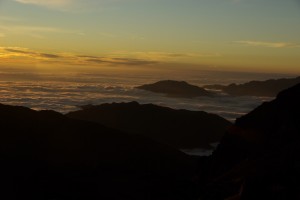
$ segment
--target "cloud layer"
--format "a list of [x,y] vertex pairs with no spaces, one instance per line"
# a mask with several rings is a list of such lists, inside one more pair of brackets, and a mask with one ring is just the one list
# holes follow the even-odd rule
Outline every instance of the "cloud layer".
[[190,53],[183,53],[161,52],[125,52],[127,51],[112,52],[108,54],[104,54],[100,56],[77,54],[65,52],[61,53],[53,53],[37,51],[32,50],[27,48],[19,47],[0,47],[0,57],[3,61],[3,59],[9,60],[12,62],[19,59],[23,61],[32,62],[40,62],[49,64],[52,63],[58,63],[70,65],[83,65],[81,66],[89,65],[93,66],[97,65],[104,66],[117,65],[138,66],[153,65],[162,63],[177,62],[183,59],[198,58],[216,57],[220,57],[221,55],[217,53],[212,54]]
[[63,64],[78,65],[118,65],[139,66],[155,64],[160,61],[155,60],[139,58],[115,56],[114,55],[98,56],[82,55],[78,55],[67,53],[53,53],[39,52],[31,50],[27,48],[15,47],[0,47],[0,58],[5,59],[10,59],[12,60],[18,58],[25,59],[32,62],[41,62],[48,63],[55,62]]
[[260,47],[277,48],[289,48],[300,47],[300,45],[299,44],[283,42],[272,42],[256,41],[251,41],[247,40],[245,41],[235,41],[235,43],[236,43],[247,46]]
[[20,3],[26,4],[30,4],[42,6],[53,7],[57,7],[69,5],[71,2],[72,4],[72,0],[14,0]]
[[[136,80],[126,79],[116,76],[104,76],[100,74],[81,74],[77,75],[69,74],[65,74],[65,82],[62,77],[60,81],[50,81],[59,77],[53,75],[42,81],[37,81],[33,79],[29,81],[0,82],[1,98],[1,103],[7,104],[27,106],[38,110],[47,109],[51,109],[66,113],[70,111],[77,110],[79,105],[98,104],[116,102],[120,102],[137,101],[141,103],[153,103],[158,105],[181,109],[204,111],[217,114],[226,118],[232,120],[248,112],[262,103],[263,99],[255,97],[242,97],[220,96],[215,98],[203,97],[192,99],[185,99],[169,98],[163,95],[157,94],[132,88]],[[140,85],[150,80],[143,78],[143,80],[138,80]],[[78,80],[79,78],[83,82],[70,82],[70,80]],[[95,80],[96,77],[97,83],[89,82],[91,80]],[[34,78],[46,78],[40,75]],[[0,79],[3,76],[0,72]]]

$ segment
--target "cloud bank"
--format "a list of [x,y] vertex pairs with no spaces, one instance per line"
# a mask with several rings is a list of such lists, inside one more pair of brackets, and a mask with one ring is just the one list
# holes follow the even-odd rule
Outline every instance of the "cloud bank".
[[[68,74],[65,81],[51,81],[53,79],[58,78],[57,75],[48,77],[50,81],[29,81],[0,82],[0,89],[2,92],[1,103],[15,105],[20,105],[29,107],[38,110],[50,109],[65,113],[71,111],[79,109],[79,105],[110,103],[113,102],[124,102],[137,101],[141,103],[152,103],[163,106],[171,107],[177,109],[185,109],[199,111],[204,111],[217,114],[227,119],[232,120],[248,112],[262,103],[265,99],[254,97],[243,97],[221,96],[217,98],[203,97],[192,99],[184,99],[170,98],[162,95],[131,88],[132,83],[129,81],[126,82],[122,77],[109,77],[98,74],[82,74],[76,75]],[[95,80],[97,77],[97,83],[89,83],[88,80]],[[76,80],[80,79],[84,82],[70,82],[70,80]],[[144,82],[150,81],[143,78]]]

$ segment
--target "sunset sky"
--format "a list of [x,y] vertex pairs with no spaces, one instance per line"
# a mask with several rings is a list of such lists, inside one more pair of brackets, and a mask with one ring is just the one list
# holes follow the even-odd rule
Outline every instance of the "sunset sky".
[[99,68],[110,66],[116,66],[148,68],[159,66],[172,66],[223,70],[252,71],[295,73],[300,73],[300,1],[296,0],[0,0],[0,67],[17,66],[29,66],[33,65],[50,68],[56,66],[91,66]]

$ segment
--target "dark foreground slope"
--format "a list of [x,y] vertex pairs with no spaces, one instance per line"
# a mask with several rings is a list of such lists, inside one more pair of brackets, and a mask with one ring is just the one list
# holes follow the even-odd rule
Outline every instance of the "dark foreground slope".
[[156,93],[159,93],[164,94],[168,96],[173,97],[190,98],[204,96],[211,96],[214,94],[200,87],[193,85],[190,84],[184,81],[164,80],[151,84],[147,84],[140,86],[136,87],[136,88]]
[[281,91],[288,88],[300,83],[300,77],[296,77],[298,78],[284,79],[280,79],[274,80],[274,79],[263,81],[252,81],[247,83],[236,85],[238,84],[231,84],[227,86],[223,85],[208,85],[204,86],[204,88],[221,90],[226,93],[231,95],[240,96],[263,96],[274,97]]
[[120,103],[104,104],[97,106],[88,106],[83,108],[83,110],[72,112],[66,115],[71,118],[72,118],[97,122],[106,126],[120,130],[140,135],[146,136],[155,140],[172,146],[178,148],[210,148],[210,143],[219,142],[223,136],[226,130],[231,124],[230,122],[216,115],[200,111],[175,110],[170,108],[157,106],[152,104],[146,104],[142,105],[136,102],[132,102],[130,103]]
[[193,199],[194,192],[191,180],[193,172],[193,160],[188,156],[178,151],[139,136],[134,136],[101,126],[95,123],[71,119],[52,111],[34,111],[27,108],[0,105],[0,155],[1,199],[13,200],[29,199],[33,200],[56,199],[62,200],[123,199],[148,199],[162,200],[169,199]]
[[263,200],[270,199],[275,200],[296,199],[300,199],[300,105],[300,84],[280,93],[274,101],[263,104],[253,111],[237,120],[234,126],[229,130],[216,150],[209,160],[206,170],[201,180],[203,184],[202,190],[203,199],[224,199],[230,196],[236,195],[236,199],[250,200],[259,199]]

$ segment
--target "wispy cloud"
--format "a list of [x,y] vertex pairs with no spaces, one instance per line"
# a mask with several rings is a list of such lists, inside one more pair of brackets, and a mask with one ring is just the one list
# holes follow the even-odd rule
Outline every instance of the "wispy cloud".
[[14,0],[17,2],[25,4],[31,4],[40,6],[53,7],[59,7],[57,8],[62,7],[70,4],[74,1],[72,0]]
[[129,52],[119,51],[121,52],[116,52],[112,53],[116,56],[121,55],[128,55],[128,56],[141,58],[149,60],[156,60],[173,61],[179,59],[183,59],[188,58],[188,59],[192,58],[196,58],[215,57],[219,57],[222,55],[218,53],[181,53],[163,52],[151,52],[153,51],[147,52]]
[[276,48],[291,48],[300,47],[300,44],[293,43],[281,42],[272,42],[256,41],[251,41],[247,40],[245,41],[235,41],[234,43],[240,44],[246,46],[259,47]]
[[107,58],[97,58],[87,59],[84,61],[89,62],[100,64],[105,64],[122,65],[145,65],[154,64],[158,63],[156,61],[146,60],[131,58],[109,58],[105,57]]
[[8,35],[14,34],[17,35],[25,35],[33,37],[43,39],[41,38],[45,38],[45,34],[51,33],[70,34],[80,35],[84,35],[85,34],[80,31],[72,30],[68,30],[60,28],[53,27],[39,26],[31,26],[15,25],[7,24],[4,24],[0,25],[0,30],[3,34]]
[[118,57],[113,55],[99,56],[81,55],[77,55],[69,53],[49,53],[34,51],[27,48],[15,47],[0,47],[0,58],[9,60],[13,60],[18,58],[25,59],[32,62],[44,62],[49,63],[53,62],[57,63],[75,65],[83,65],[81,66],[88,65],[117,65],[138,66],[149,65],[158,63],[158,61],[151,60],[147,59],[127,57]]
[[[73,13],[92,12],[102,10],[103,8],[107,8],[110,7],[111,3],[120,2],[118,3],[131,2],[136,2],[139,0],[9,0],[25,5],[30,5],[57,11],[64,11]],[[140,0],[143,1],[147,1],[145,0]]]
[[[24,5],[28,5],[37,6],[43,8],[60,11],[65,11],[75,13],[79,13],[93,10],[101,5],[101,7],[106,3],[113,1],[125,1],[123,0],[10,0]],[[130,1],[132,0],[128,0],[126,1]]]
[[6,58],[21,57],[25,57],[32,58],[40,60],[52,58],[62,58],[62,56],[55,54],[43,53],[32,51],[26,48],[16,47],[0,47],[0,53],[1,51],[0,58]]
[[108,54],[104,54],[100,56],[68,53],[68,52],[59,53],[35,51],[27,48],[17,47],[0,47],[0,59],[5,59],[11,62],[14,62],[14,60],[19,60],[31,62],[50,63],[57,63],[69,65],[94,66],[113,66],[117,65],[124,66],[142,66],[160,64],[172,62],[173,63],[182,61],[186,59],[194,58],[211,57],[217,57],[222,55],[216,54],[208,54],[186,53],[159,52],[118,52],[113,52]]

